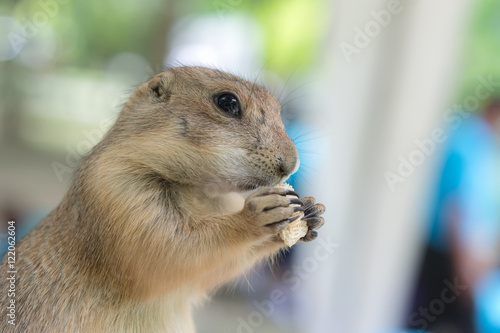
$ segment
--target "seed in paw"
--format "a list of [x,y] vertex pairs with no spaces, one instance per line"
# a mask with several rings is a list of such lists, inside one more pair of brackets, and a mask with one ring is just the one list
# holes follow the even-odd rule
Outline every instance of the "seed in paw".
[[[301,216],[291,223],[287,228],[280,232],[280,237],[288,247],[291,247],[307,234],[308,230],[307,221],[303,220],[304,215],[303,211],[299,210],[293,213],[292,219],[297,216]],[[293,187],[286,183],[284,184],[280,184],[275,187],[283,188],[293,192]],[[294,195],[287,195],[291,202],[295,201]],[[300,204],[293,203],[289,206],[296,207],[300,207]]]

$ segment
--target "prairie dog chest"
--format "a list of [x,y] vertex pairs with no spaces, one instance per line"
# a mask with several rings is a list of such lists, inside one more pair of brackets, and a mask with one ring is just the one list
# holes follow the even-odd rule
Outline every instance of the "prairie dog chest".
[[215,187],[208,185],[203,186],[196,186],[179,189],[177,198],[178,200],[177,204],[183,208],[183,215],[188,217],[197,218],[209,216],[227,215],[236,213],[242,210],[244,206],[245,200],[253,191],[241,192],[234,192],[222,191]]
[[236,213],[242,210],[244,206],[245,199],[250,193],[245,192],[241,193],[235,192],[222,192],[213,187],[209,186],[205,186],[203,190],[203,198],[200,198],[207,204],[199,204],[203,206],[209,205],[205,209],[206,212],[210,214],[219,214],[224,215]]

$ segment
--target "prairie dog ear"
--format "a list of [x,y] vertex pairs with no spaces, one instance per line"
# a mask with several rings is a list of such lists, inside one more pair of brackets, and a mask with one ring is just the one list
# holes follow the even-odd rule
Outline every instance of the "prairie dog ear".
[[171,73],[165,72],[155,76],[148,84],[151,99],[155,99],[168,100],[171,94],[170,90],[172,82]]

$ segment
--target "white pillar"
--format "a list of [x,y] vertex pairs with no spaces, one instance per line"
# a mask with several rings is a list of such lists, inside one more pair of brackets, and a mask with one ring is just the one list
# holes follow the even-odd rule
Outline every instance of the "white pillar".
[[[425,218],[423,211],[435,154],[425,159],[405,181],[391,190],[383,176],[386,171],[396,172],[400,155],[407,157],[417,147],[413,141],[430,137],[433,129],[440,126],[440,120],[449,103],[450,94],[453,90],[463,33],[471,0],[403,0],[399,1],[337,0],[332,2],[332,31],[324,51],[324,56],[318,67],[320,82],[316,89],[318,123],[323,124],[331,147],[328,160],[312,184],[319,200],[327,205],[326,223],[319,236],[326,239],[329,234],[339,246],[327,262],[322,262],[317,272],[304,282],[304,290],[314,307],[302,310],[310,320],[303,321],[302,331],[323,333],[378,332],[399,327],[418,262]],[[343,42],[356,46],[354,39],[367,44],[348,60],[341,48]],[[302,258],[313,255],[314,246],[302,246]],[[366,32],[367,38],[356,32],[357,27]],[[390,13],[390,23],[384,13]]]

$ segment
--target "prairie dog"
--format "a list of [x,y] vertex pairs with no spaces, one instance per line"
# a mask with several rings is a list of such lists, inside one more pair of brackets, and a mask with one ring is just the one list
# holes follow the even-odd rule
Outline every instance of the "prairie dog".
[[167,70],[141,86],[134,92],[105,138],[84,158],[68,192],[58,207],[16,247],[16,326],[7,324],[6,262],[1,268],[0,332],[195,332],[190,307],[204,299],[209,292],[247,271],[259,260],[271,257],[286,247],[277,234],[289,225],[293,211],[304,210],[309,230],[303,241],[313,240],[323,223],[324,206],[315,203],[313,198],[286,198],[293,192],[273,187],[287,178],[299,167],[298,151],[286,132],[280,117],[280,103],[262,87],[221,71],[198,67],[180,67]]

